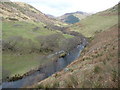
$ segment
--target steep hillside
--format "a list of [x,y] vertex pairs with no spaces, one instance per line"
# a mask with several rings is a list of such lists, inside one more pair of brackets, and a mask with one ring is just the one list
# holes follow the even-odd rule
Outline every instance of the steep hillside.
[[[67,25],[67,24],[61,22],[54,18],[47,16],[33,7],[27,4],[18,2],[0,2],[0,17],[2,17],[2,24],[0,27],[2,27],[2,65],[2,76],[3,81],[14,81],[25,77],[30,74],[34,75],[33,71],[39,71],[43,65],[46,69],[46,64],[52,61],[57,62],[56,59],[63,57],[69,52],[82,42],[83,37],[80,33],[89,38],[89,44],[83,51],[80,58],[73,62],[69,65],[63,70],[54,74],[48,78],[30,87],[35,88],[92,88],[117,88],[118,86],[118,48],[118,13],[118,5],[105,11],[89,16],[83,19],[78,23],[74,24],[69,27],[63,27]],[[76,16],[72,14],[72,22]],[[52,55],[56,55],[55,57],[51,57]],[[85,13],[77,12],[79,13],[83,14]],[[62,31],[58,31],[58,29],[61,30]],[[24,84],[24,82],[21,83]],[[30,81],[25,81],[28,82]]]
[[[68,13],[67,13],[57,18],[60,20],[67,23],[71,24],[76,23],[85,18],[90,15],[84,12],[76,11],[78,12]],[[71,18],[72,18],[72,19],[71,20]]]
[[56,26],[67,25],[55,19],[49,18],[48,17],[48,16],[44,14],[30,5],[27,4],[22,2],[0,2],[0,17],[3,17],[3,20],[7,20],[12,21],[10,20],[21,21],[27,21],[32,22],[30,21],[35,22],[41,22],[46,24],[50,27],[51,25]]
[[72,31],[76,31],[82,33],[84,36],[89,37],[93,37],[95,34],[105,30],[114,25],[118,22],[118,8],[117,10],[118,6],[118,5],[115,6],[114,7],[102,12],[100,12],[96,14],[89,16],[86,18],[82,20],[80,20],[82,21],[71,26],[70,30]]
[[72,63],[63,70],[62,71],[52,75],[52,76],[42,81],[33,87],[42,88],[117,88],[118,86],[118,29],[118,25],[115,25],[103,32],[96,35],[89,45],[85,49],[82,53],[81,57],[77,60]]
[[94,15],[90,16],[83,20],[79,23],[76,24],[71,27],[72,29],[70,30],[75,30],[82,33],[83,34],[87,37],[92,37],[92,39],[90,39],[89,45],[85,48],[81,54],[80,58],[73,62],[69,65],[63,70],[54,74],[50,77],[42,81],[37,84],[32,86],[32,87],[41,88],[118,88],[118,78],[119,80],[118,71],[118,39],[119,41],[118,34],[118,28],[117,15],[118,5],[116,5],[116,6],[112,8],[102,12],[100,12]]

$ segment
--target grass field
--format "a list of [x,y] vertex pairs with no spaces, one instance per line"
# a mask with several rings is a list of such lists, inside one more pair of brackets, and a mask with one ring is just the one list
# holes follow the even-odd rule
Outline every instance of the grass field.
[[28,22],[30,23],[26,22],[19,21],[21,22],[14,22],[10,21],[8,22],[3,22],[2,26],[3,24],[2,29],[3,27],[3,38],[9,38],[11,36],[16,36],[14,35],[18,36],[22,36],[23,38],[32,39],[37,36],[40,35],[47,35],[52,34],[57,32],[49,30],[43,27],[45,26],[41,23],[35,24],[37,23],[35,23],[30,22],[32,23]]
[[[17,47],[22,47],[26,50],[27,47],[29,49],[31,45],[32,44],[28,43],[30,39],[34,44],[40,45],[39,44],[39,42],[38,44],[35,38],[36,37],[40,35],[46,35],[44,36],[52,34],[57,33],[56,31],[52,31],[47,29],[48,28],[44,28],[44,24],[40,23],[36,24],[37,23],[20,22],[22,21],[18,22],[15,22],[12,21],[8,22],[3,22],[2,24],[3,40],[8,40],[9,42],[11,37],[11,41],[12,41],[18,37],[22,37],[24,40],[20,41],[18,38]],[[41,58],[41,54],[36,53],[28,54],[26,53],[21,55],[20,56],[18,52],[6,51],[4,52],[3,53],[3,71],[4,71],[3,73],[5,77],[8,76],[14,76],[16,74],[23,74],[28,71],[36,67],[37,67],[45,62],[47,60],[42,60]]]
[[[37,52],[29,53],[30,50],[34,49],[34,48],[39,50],[41,48],[40,43],[42,42],[38,42],[38,40],[36,38],[40,39],[40,41],[46,37],[51,35],[51,36],[49,39],[53,41],[52,39],[54,39],[54,40],[58,38],[60,40],[56,41],[56,45],[58,43],[62,43],[60,39],[74,38],[73,37],[73,36],[65,34],[64,34],[61,32],[56,30],[52,30],[48,28],[47,29],[43,23],[35,23],[31,22],[17,21],[16,22],[12,21],[5,21],[7,22],[3,22],[2,25],[3,41],[5,41],[17,49],[17,51],[10,51],[5,49],[5,51],[3,51],[2,63],[3,65],[3,74],[4,78],[8,76],[10,77],[19,74],[21,75],[31,70],[32,69],[37,68],[39,66],[48,62],[48,60],[41,58],[44,56],[51,53],[52,52],[47,51],[38,53]],[[52,37],[52,36],[56,34],[58,34],[58,36],[56,35],[57,38]],[[39,36],[43,36],[39,38],[38,38]]]
[[40,57],[42,55],[38,54],[34,53],[35,54],[27,54],[21,55],[10,52],[9,53],[7,52],[5,53],[3,53],[3,63],[2,61],[3,65],[3,77],[5,74],[5,78],[7,74],[7,76],[13,76],[19,74],[20,74],[20,75],[25,73],[30,70],[37,67],[44,62]]

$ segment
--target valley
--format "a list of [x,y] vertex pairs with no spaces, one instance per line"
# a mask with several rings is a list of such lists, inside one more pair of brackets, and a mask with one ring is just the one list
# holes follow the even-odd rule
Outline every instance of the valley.
[[119,4],[115,6],[114,7],[102,12],[96,13],[98,14],[92,15],[87,17],[79,23],[73,24],[70,28],[69,30],[72,31],[76,31],[81,33],[88,38],[89,38],[89,43],[86,48],[82,51],[81,55],[78,59],[74,61],[64,69],[61,71],[54,74],[48,78],[32,86],[32,88],[117,88],[119,87],[119,83],[118,66],[118,44],[119,40],[118,33],[119,28],[118,26],[118,22],[119,10],[117,13],[118,6]]
[[79,11],[71,13],[67,13],[60,17],[55,17],[51,15],[47,15],[38,10],[32,6],[28,4],[20,2],[0,2],[0,16],[2,19],[2,24],[0,28],[2,28],[2,78],[0,78],[3,82],[2,84],[3,88],[40,88],[38,89],[45,88],[92,88],[118,88],[118,77],[119,79],[118,72],[118,42],[119,40],[118,35],[118,31],[119,27],[118,22],[119,11],[118,8],[119,4],[115,5],[115,6],[104,11],[99,12],[94,14],[87,14],[89,13]]
[[[4,15],[2,25],[2,32],[3,38],[2,42],[3,58],[3,81],[5,81],[11,79],[12,77],[19,78],[23,77],[24,74],[32,70],[35,70],[41,66],[51,61],[51,59],[44,58],[50,54],[61,51],[61,50],[64,51],[63,56],[65,52],[66,53],[67,53],[81,43],[82,38],[78,38],[78,36],[74,36],[66,33],[65,34],[59,30],[60,27],[60,30],[63,26],[64,28],[64,23],[60,26],[56,26],[57,23],[51,25],[49,22],[53,22],[53,19],[47,18],[47,16],[46,16],[32,7],[24,3],[12,3],[4,2],[6,3],[1,3],[1,6],[4,5],[3,14]],[[37,11],[40,18],[38,18],[42,21],[34,21],[39,19],[35,17],[36,14],[32,16],[33,15],[29,16],[24,12],[26,11],[30,11],[28,12],[32,13],[31,10]],[[17,16],[17,17],[13,19],[8,19],[11,18],[11,13],[13,16],[13,13],[19,13],[17,12],[22,13],[21,15],[20,13],[21,16]],[[20,19],[22,16],[23,13],[25,17],[29,17],[29,19],[28,20]],[[25,10],[21,12],[21,10],[24,6],[26,10]],[[17,9],[15,8],[19,8],[15,11],[13,11],[13,9]],[[44,17],[45,19],[42,20],[41,19],[41,17]],[[59,22],[61,21],[58,21],[54,19],[54,21]],[[69,44],[72,42],[74,42],[73,44]],[[17,6],[15,5],[19,5],[19,7]],[[8,8],[11,7],[13,8]],[[10,12],[7,11],[9,10]]]

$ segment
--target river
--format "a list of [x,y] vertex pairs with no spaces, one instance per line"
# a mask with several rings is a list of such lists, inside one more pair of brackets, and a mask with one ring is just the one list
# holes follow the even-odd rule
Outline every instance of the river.
[[80,55],[81,51],[85,48],[83,47],[86,46],[86,41],[82,41],[84,42],[80,45],[79,45],[68,53],[65,57],[57,59],[56,61],[52,61],[48,64],[44,66],[34,73],[19,80],[10,82],[3,82],[1,86],[0,87],[3,88],[21,88],[32,85],[41,81],[50,76],[56,72],[57,72],[63,69],[69,64],[73,61],[77,59]]

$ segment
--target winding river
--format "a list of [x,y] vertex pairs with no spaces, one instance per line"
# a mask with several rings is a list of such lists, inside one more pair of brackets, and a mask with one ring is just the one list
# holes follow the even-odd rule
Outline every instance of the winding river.
[[[41,81],[50,76],[56,72],[57,72],[63,69],[69,64],[73,61],[77,59],[80,55],[81,51],[83,50],[86,45],[86,41],[84,40],[82,44],[77,46],[77,47],[70,51],[65,57],[61,58],[58,59],[58,60],[50,62],[50,63],[44,66],[34,73],[19,80],[11,82],[3,82],[1,86],[0,87],[5,88],[21,88],[29,86]],[[50,58],[52,57],[49,57],[50,55],[47,57]]]

